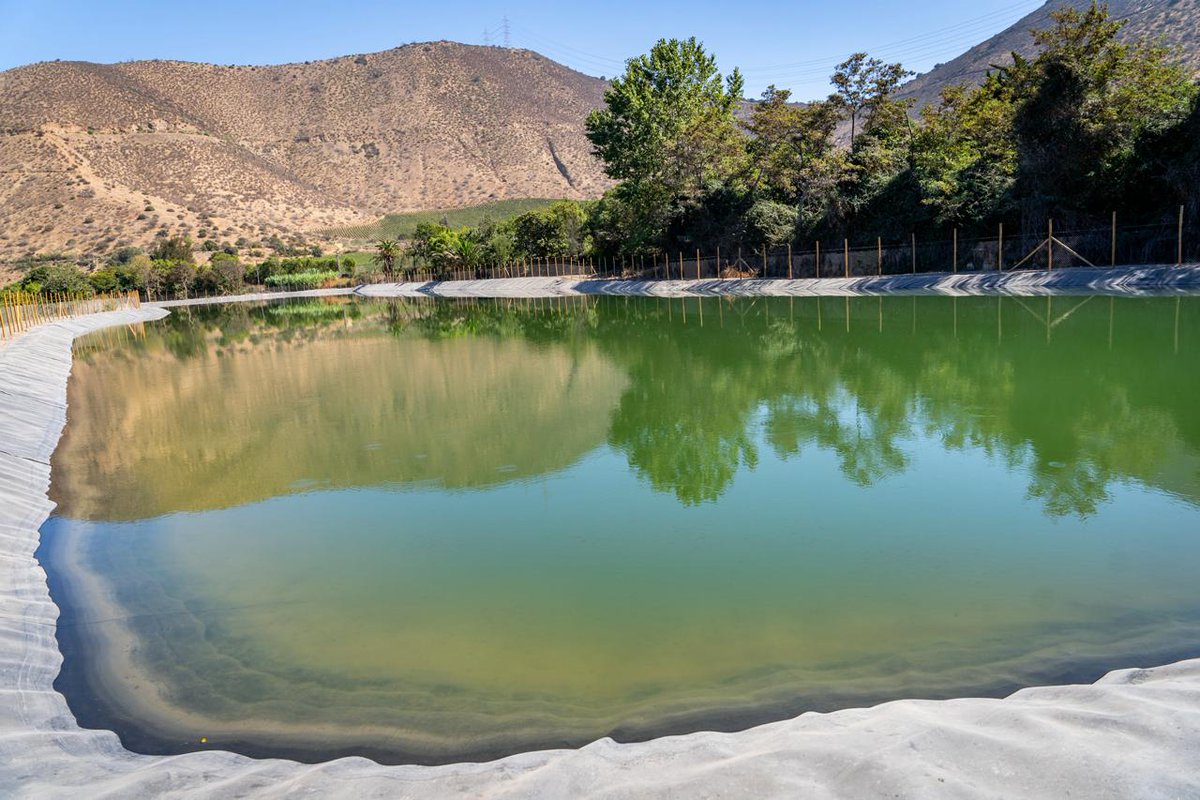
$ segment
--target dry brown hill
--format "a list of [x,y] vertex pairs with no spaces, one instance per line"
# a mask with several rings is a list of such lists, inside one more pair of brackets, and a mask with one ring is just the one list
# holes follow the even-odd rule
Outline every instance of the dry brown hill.
[[[937,100],[942,88],[955,84],[979,82],[991,66],[1011,63],[1012,51],[1028,57],[1036,52],[1030,31],[1052,26],[1051,12],[1066,7],[1087,9],[1093,0],[1051,0],[1003,31],[977,45],[956,58],[917,77],[907,85],[904,94],[918,99],[918,107]],[[1182,60],[1193,69],[1200,69],[1200,0],[1109,0],[1108,5],[1113,18],[1127,21],[1121,37],[1128,42],[1148,37],[1179,49]]]
[[528,51],[438,42],[322,61],[265,67],[150,61],[108,65],[74,62],[41,63],[0,73],[0,262],[37,250],[101,251],[125,241],[146,244],[163,231],[247,238],[369,221],[386,212],[461,206],[514,197],[591,197],[608,186],[582,132],[587,112],[601,104],[605,84]]

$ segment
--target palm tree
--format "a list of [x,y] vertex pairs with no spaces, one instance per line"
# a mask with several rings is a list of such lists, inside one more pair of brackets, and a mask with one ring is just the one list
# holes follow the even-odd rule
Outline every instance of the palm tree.
[[454,247],[454,257],[463,268],[475,270],[477,278],[479,274],[478,270],[482,261],[483,251],[474,240],[464,235],[459,238]]
[[400,255],[401,249],[399,241],[391,239],[382,239],[377,241],[375,247],[376,251],[372,258],[373,263],[381,268],[385,276],[390,278],[394,273],[396,263]]

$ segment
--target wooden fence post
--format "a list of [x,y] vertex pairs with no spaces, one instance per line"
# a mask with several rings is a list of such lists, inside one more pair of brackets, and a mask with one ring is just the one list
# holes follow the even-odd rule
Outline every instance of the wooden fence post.
[[917,269],[916,242],[915,232],[911,234],[911,251],[912,269],[912,273],[916,275]]
[[998,254],[997,268],[998,272],[1003,272],[1003,231],[1004,229],[1002,221],[999,225]]
[[848,238],[844,238],[844,270],[845,276],[847,279],[850,275],[849,270],[848,239]]
[[1183,231],[1185,206],[1181,204],[1179,208],[1178,223],[1177,252],[1177,266],[1182,266],[1183,260]]
[[952,268],[954,273],[957,274],[958,270],[958,227],[953,228],[952,237],[953,244],[952,245]]
[[767,247],[765,244],[762,251],[762,275],[764,278],[768,277],[768,270]]
[[882,250],[881,237],[877,237],[877,275],[882,276]]
[[1051,218],[1048,222],[1048,237],[1047,241],[1048,263],[1048,271],[1053,270],[1053,245],[1054,241],[1053,226],[1053,222]]
[[699,248],[697,248],[696,253],[696,279],[699,280],[701,279],[701,253]]
[[792,252],[792,245],[790,241],[787,246],[788,279],[791,280],[794,278]]
[[815,270],[816,274],[816,278],[820,279],[820,242],[821,241],[817,240],[815,246],[815,263],[816,265]]
[[1115,267],[1117,258],[1117,211],[1112,211],[1111,234],[1111,243],[1110,266]]

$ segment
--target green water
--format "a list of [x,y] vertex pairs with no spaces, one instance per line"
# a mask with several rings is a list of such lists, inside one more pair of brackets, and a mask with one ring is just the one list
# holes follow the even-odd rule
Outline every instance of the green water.
[[83,723],[116,729],[134,749],[165,753],[209,747],[314,759],[355,752],[387,761],[441,762],[586,742],[608,734],[624,740],[708,728],[731,729],[798,714],[910,696],[1000,695],[1029,683],[1091,679],[1113,667],[1153,664],[1200,652],[1200,298],[903,298],[859,299],[453,301],[327,302],[177,311],[160,323],[99,334],[78,342],[66,435],[52,463],[57,514],[46,524],[41,555],[64,615],[60,638],[67,660],[59,683]]

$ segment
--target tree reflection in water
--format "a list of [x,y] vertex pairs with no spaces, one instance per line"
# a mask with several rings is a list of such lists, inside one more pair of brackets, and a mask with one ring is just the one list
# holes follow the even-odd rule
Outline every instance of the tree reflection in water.
[[1200,360],[1200,300],[1165,298],[1087,302],[1076,298],[863,298],[843,303],[812,298],[690,299],[592,297],[530,300],[474,300],[317,301],[262,307],[235,305],[178,310],[152,332],[180,359],[246,341],[384,335],[440,340],[458,337],[519,337],[535,345],[601,350],[629,379],[609,419],[608,445],[622,453],[641,480],[689,505],[716,501],[742,471],[755,469],[763,446],[785,461],[811,448],[834,453],[845,477],[863,487],[908,470],[916,436],[933,437],[949,450],[976,449],[1028,473],[1028,493],[1050,516],[1093,514],[1115,481],[1136,480],[1200,502]]

